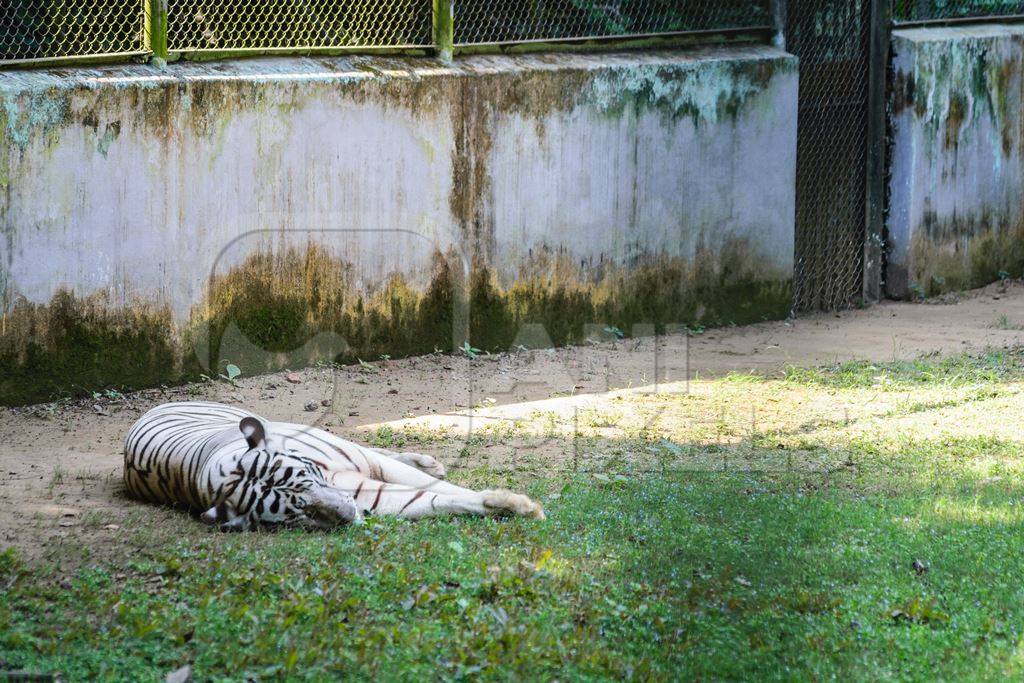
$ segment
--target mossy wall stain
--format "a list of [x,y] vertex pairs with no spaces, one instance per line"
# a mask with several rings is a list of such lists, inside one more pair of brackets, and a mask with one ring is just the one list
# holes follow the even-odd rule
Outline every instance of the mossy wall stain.
[[[17,175],[17,165],[35,139],[41,138],[46,146],[51,146],[57,141],[60,130],[66,118],[68,102],[66,97],[60,97],[56,89],[49,88],[44,90],[12,93],[0,90],[0,226],[5,222],[1,219],[10,201],[10,187]],[[7,234],[13,227],[5,225],[2,230]]]
[[[755,105],[758,95],[770,90],[774,78],[797,72],[797,59],[754,53],[741,58],[701,59],[652,64],[624,64],[603,57],[572,68],[559,67],[557,79],[545,69],[502,71],[479,68],[460,73],[451,92],[457,105],[453,119],[452,186],[450,205],[466,244],[491,259],[496,248],[491,202],[492,195],[490,163],[495,124],[501,117],[512,114],[533,121],[538,140],[547,140],[545,121],[553,114],[563,114],[587,108],[608,117],[630,121],[636,136],[635,126],[641,114],[653,110],[668,119],[670,125],[680,118],[690,118],[696,126],[710,126],[737,117]],[[535,59],[561,61],[556,57],[540,55]]]
[[[430,78],[420,76],[425,61],[406,58],[354,57],[346,60],[310,59],[328,70],[306,79],[288,73],[288,68],[268,62],[241,77],[235,64],[184,64],[180,76],[152,67],[67,72],[67,82],[55,78],[59,71],[18,74],[16,82],[0,87],[0,122],[5,138],[23,152],[37,136],[49,136],[54,142],[67,127],[78,125],[95,128],[96,121],[116,120],[115,112],[139,112],[121,126],[139,126],[149,137],[169,145],[186,125],[199,137],[212,137],[239,111],[259,111],[270,107],[283,117],[312,97],[334,96],[356,104],[368,101],[425,113],[459,100],[471,85],[486,95],[491,111],[514,112],[540,119],[551,113],[567,111],[584,103],[595,105],[613,116],[631,103],[656,108],[672,116],[692,116],[695,121],[713,122],[736,113],[778,73],[796,70],[796,60],[755,54],[741,58],[662,64],[619,65],[600,59],[601,69],[591,64],[559,69],[557,78],[542,70],[498,68],[491,72],[475,67],[433,69]],[[0,184],[12,171],[9,155],[0,154]],[[564,59],[544,55],[519,60]]]
[[1024,272],[1024,224],[1008,231],[982,218],[967,229],[961,224],[954,228],[933,226],[931,231],[922,231],[915,234],[912,242],[909,279],[916,294],[928,296],[980,287],[1004,277],[1021,277]]
[[491,97],[496,89],[511,90],[511,88],[489,87],[484,84],[474,84],[473,87],[462,87],[459,94],[457,114],[453,121],[455,146],[452,152],[452,192],[450,196],[451,212],[459,226],[463,243],[472,251],[481,251],[491,257],[495,248],[493,222],[489,213],[490,206],[491,182],[487,164],[493,145],[492,136],[494,112],[497,107],[496,99]]
[[564,113],[582,106],[591,106],[609,116],[621,116],[626,109],[633,108],[640,112],[651,110],[660,112],[670,118],[690,117],[695,124],[710,124],[734,117],[750,105],[757,95],[766,92],[775,76],[796,73],[797,59],[752,54],[744,58],[729,58],[649,64],[619,64],[613,60],[599,59],[600,68],[582,67],[560,70],[557,78],[542,70],[513,73],[477,72],[464,76],[467,84],[484,95],[493,112],[512,112],[538,121],[553,113]]
[[912,43],[911,67],[897,67],[892,94],[892,113],[897,116],[910,107],[918,119],[925,124],[932,140],[942,140],[945,150],[955,149],[962,136],[970,135],[972,122],[983,116],[988,118],[1001,136],[1001,148],[1007,156],[1020,146],[1019,102],[1010,96],[1020,79],[1023,37],[1003,38],[1013,47],[1001,49],[991,38],[960,37],[954,40],[940,40]]
[[17,405],[107,387],[148,387],[180,378],[180,355],[170,311],[164,308],[143,306],[117,307],[102,293],[81,298],[63,289],[46,305],[39,305],[20,300],[0,319],[0,404]]
[[385,354],[397,357],[455,349],[463,339],[479,348],[495,351],[511,348],[524,324],[542,324],[555,345],[583,342],[587,324],[611,325],[627,330],[640,321],[663,331],[669,324],[742,324],[786,316],[791,304],[791,281],[765,271],[763,258],[743,240],[731,240],[718,253],[703,248],[695,260],[646,253],[627,266],[607,264],[588,270],[569,251],[537,252],[520,269],[525,276],[502,288],[490,267],[480,258],[467,275],[457,254],[435,254],[433,275],[427,287],[415,290],[397,272],[371,292],[357,287],[351,265],[331,256],[327,249],[312,242],[303,250],[253,254],[240,265],[211,279],[205,298],[183,328],[174,326],[169,310],[142,305],[116,306],[100,294],[82,299],[62,290],[47,306],[18,302],[0,326],[0,404],[19,404],[105,388],[139,388],[215,374],[230,360],[250,375],[325,360],[352,362]]
[[[173,145],[186,127],[198,138],[214,138],[239,111],[264,111],[272,109],[283,118],[312,98],[332,96],[358,105],[369,101],[426,113],[447,102],[460,75],[454,73],[423,79],[414,73],[424,65],[406,59],[354,58],[348,60],[321,60],[331,71],[306,79],[268,61],[263,75],[239,76],[234,64],[187,64],[178,76],[170,76],[167,71],[148,67],[134,67],[120,80],[121,70],[77,70],[67,84],[54,81],[56,70],[38,75],[28,72],[18,75],[19,82],[0,88],[0,122],[4,137],[22,151],[42,135],[55,142],[62,132],[75,125],[95,129],[96,123],[127,112],[138,112],[123,123],[137,127],[150,139]],[[9,160],[0,153],[0,178],[11,172]],[[371,59],[378,66],[372,71],[365,70]],[[381,76],[381,67],[387,67],[392,76]],[[89,76],[105,79],[91,82]]]
[[[765,271],[763,259],[743,240],[731,240],[717,254],[706,248],[693,261],[657,254],[646,255],[627,267],[607,263],[597,270],[585,269],[569,251],[537,252],[517,269],[522,275],[505,288],[482,256],[475,259],[467,276],[459,254],[435,252],[433,273],[427,288],[415,289],[397,272],[373,291],[365,292],[356,283],[351,266],[331,256],[325,248],[312,243],[303,251],[290,249],[276,255],[259,254],[211,281],[207,301],[196,309],[186,334],[187,348],[200,350],[202,365],[210,368],[226,360],[263,371],[328,359],[349,362],[385,354],[397,357],[454,349],[463,340],[490,351],[509,349],[524,324],[542,324],[556,345],[581,342],[586,324],[601,323],[627,329],[639,321],[661,328],[670,323],[738,324],[784,317],[791,303],[790,281]],[[249,342],[223,349],[224,335],[233,325]]]
[[37,134],[50,134],[65,123],[68,110],[68,100],[55,88],[39,91],[32,91],[15,95],[0,92],[0,105],[4,110],[3,118],[5,139],[23,152]]
[[611,69],[602,72],[594,78],[585,94],[587,100],[609,115],[621,115],[626,107],[637,106],[638,111],[655,110],[671,118],[690,117],[696,126],[714,124],[724,119],[734,118],[758,95],[765,92],[771,80],[780,73],[790,73],[796,70],[796,60],[722,60],[703,64],[699,67],[644,65],[627,69]]

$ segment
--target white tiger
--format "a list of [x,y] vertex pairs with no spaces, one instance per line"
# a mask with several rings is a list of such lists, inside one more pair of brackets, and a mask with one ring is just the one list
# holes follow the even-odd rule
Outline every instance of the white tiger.
[[203,521],[220,524],[223,530],[246,530],[262,524],[291,524],[326,528],[360,521],[365,513],[396,515],[412,519],[441,514],[503,515],[511,514],[544,519],[543,507],[525,496],[502,490],[473,491],[441,480],[445,468],[431,456],[371,449],[340,438],[324,430],[297,424],[267,421],[248,411],[213,402],[179,402],[160,405],[147,412],[131,427],[125,442],[124,482],[129,494],[144,501],[184,505],[202,513]]

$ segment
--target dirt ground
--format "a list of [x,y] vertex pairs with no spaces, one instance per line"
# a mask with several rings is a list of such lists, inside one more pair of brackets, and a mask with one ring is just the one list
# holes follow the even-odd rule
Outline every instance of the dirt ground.
[[[378,360],[359,366],[314,368],[290,373],[240,378],[235,385],[220,381],[120,395],[113,392],[91,400],[62,402],[0,411],[0,510],[0,547],[15,546],[25,557],[59,554],[63,543],[115,542],[120,528],[145,514],[176,514],[136,504],[121,495],[121,441],[131,424],[150,407],[164,401],[202,399],[242,405],[265,417],[320,426],[351,439],[364,442],[384,429],[418,428],[465,436],[530,415],[551,414],[553,420],[567,420],[623,392],[678,391],[692,383],[733,372],[774,374],[790,365],[812,366],[857,359],[880,362],[1022,344],[1024,335],[1024,284],[1007,282],[933,304],[883,303],[865,310],[808,316],[789,321],[637,340],[603,341],[568,349],[526,350],[476,358],[437,355],[400,360]],[[456,479],[460,467],[495,463],[494,459],[472,462],[456,458],[460,448],[449,439],[443,446],[416,445],[446,461]],[[535,444],[532,462],[541,466],[565,442]]]

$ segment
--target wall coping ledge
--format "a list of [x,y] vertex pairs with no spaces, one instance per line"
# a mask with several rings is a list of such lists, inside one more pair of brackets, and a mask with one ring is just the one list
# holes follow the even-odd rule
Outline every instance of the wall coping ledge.
[[57,89],[86,89],[143,87],[154,88],[170,85],[210,82],[286,83],[290,81],[356,83],[372,80],[417,80],[436,76],[458,77],[548,71],[573,71],[592,72],[641,67],[690,69],[713,63],[775,61],[795,69],[798,60],[792,55],[769,45],[729,45],[684,49],[587,54],[583,53],[542,53],[526,55],[484,55],[460,57],[450,65],[433,58],[361,56],[331,57],[267,57],[208,62],[178,62],[162,67],[147,65],[118,65],[85,68],[81,67],[0,72],[0,94]]

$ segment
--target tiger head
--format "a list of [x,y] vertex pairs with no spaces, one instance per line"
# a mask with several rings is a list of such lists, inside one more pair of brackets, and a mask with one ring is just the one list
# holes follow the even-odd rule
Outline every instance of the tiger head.
[[247,417],[241,420],[239,427],[250,448],[238,457],[221,489],[217,504],[203,514],[204,522],[219,523],[221,529],[227,531],[243,531],[262,525],[280,524],[319,528],[332,528],[343,524],[361,522],[361,514],[352,496],[329,485],[320,469],[310,460],[275,448],[272,441],[268,441],[264,424],[257,418]]

